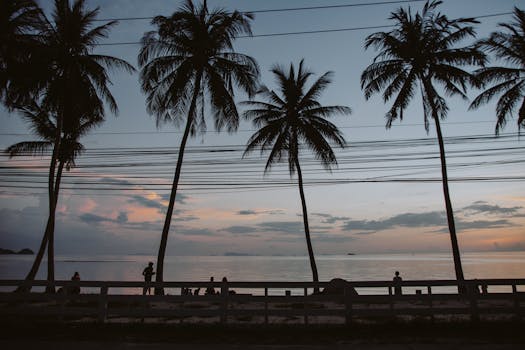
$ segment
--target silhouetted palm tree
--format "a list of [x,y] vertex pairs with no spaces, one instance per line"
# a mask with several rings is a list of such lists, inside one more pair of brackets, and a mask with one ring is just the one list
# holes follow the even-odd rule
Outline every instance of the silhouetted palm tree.
[[[259,71],[255,60],[248,56],[234,52],[233,43],[235,36],[245,33],[251,34],[250,22],[254,15],[235,11],[230,13],[220,9],[209,11],[206,2],[196,7],[191,0],[187,0],[171,17],[157,16],[152,22],[158,30],[146,33],[142,40],[142,47],[138,59],[142,69],[140,77],[143,91],[147,94],[147,110],[157,118],[157,125],[167,122],[179,123],[185,119],[186,124],[179,150],[173,183],[160,243],[157,262],[156,281],[163,282],[163,266],[168,236],[186,144],[188,137],[205,128],[204,105],[206,99],[210,100],[210,109],[214,114],[215,128],[220,131],[224,126],[229,132],[237,130],[239,120],[236,106],[233,98],[235,84],[250,95],[255,93]],[[163,294],[163,289],[156,287],[155,294]]]
[[325,119],[335,114],[350,114],[350,108],[343,106],[322,106],[318,100],[321,94],[331,81],[332,72],[325,73],[307,89],[306,82],[313,73],[304,68],[304,63],[302,59],[296,72],[292,63],[288,72],[281,66],[274,66],[271,71],[275,76],[278,84],[279,94],[263,86],[258,92],[266,101],[247,101],[242,103],[253,108],[242,113],[244,117],[251,120],[258,131],[251,136],[244,154],[245,155],[260,147],[261,152],[272,149],[265,167],[265,173],[270,170],[271,166],[275,163],[287,161],[289,170],[291,176],[297,171],[299,189],[302,207],[305,234],[312,273],[314,282],[319,281],[310,234],[306,203],[303,187],[303,181],[299,157],[301,149],[306,146],[326,169],[330,170],[332,165],[337,164],[336,157],[330,145],[330,141],[343,148],[346,142],[343,136],[336,126]]
[[[61,152],[62,133],[66,130],[71,130],[80,124],[81,118],[95,121],[104,119],[106,105],[113,113],[117,113],[117,105],[108,87],[110,81],[107,73],[108,69],[123,69],[129,72],[133,72],[135,68],[123,60],[109,56],[93,54],[93,50],[99,40],[106,37],[109,30],[117,22],[113,21],[97,27],[93,27],[99,9],[89,10],[85,9],[85,0],[76,0],[71,4],[66,0],[55,0],[54,11],[52,15],[52,21],[48,21],[41,35],[41,41],[43,46],[40,61],[47,62],[48,68],[45,72],[45,85],[41,87],[40,97],[38,103],[45,110],[56,114],[55,135],[48,180],[49,216],[46,232],[48,245],[48,281],[54,281],[54,228],[56,204],[55,193],[55,178],[57,174],[57,163]],[[50,287],[47,291],[54,291],[54,287]],[[28,275],[26,279],[31,279],[35,277]]]
[[505,67],[485,67],[477,70],[475,73],[478,79],[487,84],[495,84],[479,95],[472,103],[470,107],[472,109],[488,102],[496,95],[501,95],[497,103],[496,110],[497,124],[496,122],[495,133],[499,134],[500,129],[504,127],[508,118],[512,117],[515,110],[516,105],[520,104],[517,123],[519,128],[525,127],[525,11],[515,8],[514,11],[514,23],[500,23],[499,25],[505,31],[493,32],[488,39],[482,40],[478,43],[481,48],[493,53],[497,59],[501,60],[509,65]]
[[467,65],[482,65],[485,61],[485,55],[474,47],[454,47],[458,42],[467,37],[476,35],[471,25],[478,22],[470,18],[451,19],[435,10],[441,1],[426,1],[421,15],[418,11],[415,15],[401,8],[391,14],[390,19],[394,21],[395,28],[391,31],[374,33],[366,38],[365,48],[374,47],[380,50],[373,63],[366,68],[361,77],[361,85],[367,99],[373,94],[383,90],[383,98],[386,102],[395,96],[394,102],[386,116],[388,129],[397,118],[403,119],[403,112],[419,88],[422,96],[425,130],[429,132],[429,117],[434,121],[439,145],[444,194],[448,224],[451,238],[456,277],[460,282],[464,279],[456,233],[453,211],[449,192],[444,143],[440,123],[446,116],[448,108],[445,100],[436,89],[435,84],[441,85],[446,95],[458,95],[465,99],[466,83],[478,84],[473,75],[459,67]]
[[[56,132],[56,115],[49,111],[44,110],[35,104],[30,106],[15,108],[30,126],[34,134],[41,139],[37,141],[26,141],[17,143],[7,148],[6,151],[10,157],[21,156],[43,156],[48,150],[53,150]],[[69,170],[75,166],[75,160],[84,150],[84,146],[78,141],[81,137],[104,121],[99,116],[94,118],[91,116],[88,118],[83,117],[76,119],[77,125],[68,124],[68,129],[63,131],[57,160],[58,164],[54,185],[54,192],[55,208],[57,204],[63,169]],[[31,269],[27,275],[26,280],[33,280],[37,274],[49,240],[49,232],[52,222],[52,218],[48,217],[45,234],[43,235],[42,240]],[[20,291],[29,291],[30,287],[24,287],[17,289]]]
[[38,32],[44,27],[44,17],[42,12],[34,0],[0,0],[0,100],[8,107],[21,102],[22,98],[27,98],[32,86],[35,87],[35,76],[37,76],[41,67],[36,67],[35,58],[40,51]]

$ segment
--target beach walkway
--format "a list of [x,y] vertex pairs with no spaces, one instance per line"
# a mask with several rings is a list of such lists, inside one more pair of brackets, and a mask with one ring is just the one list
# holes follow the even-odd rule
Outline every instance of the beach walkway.
[[41,349],[68,350],[72,349],[79,350],[88,350],[105,348],[115,350],[171,350],[175,349],[180,350],[290,350],[440,350],[445,349],[450,350],[522,350],[525,344],[513,344],[483,343],[461,339],[428,344],[420,343],[390,344],[370,344],[359,342],[348,344],[312,345],[298,344],[300,345],[286,344],[263,345],[245,344],[185,344],[163,343],[104,342],[90,341],[79,342],[77,341],[40,341],[32,340],[0,341],[0,347],[4,349]]

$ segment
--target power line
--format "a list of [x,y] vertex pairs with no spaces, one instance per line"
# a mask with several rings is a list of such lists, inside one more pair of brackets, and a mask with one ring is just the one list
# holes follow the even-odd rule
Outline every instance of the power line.
[[[376,26],[353,27],[345,28],[327,29],[304,31],[289,32],[271,33],[262,34],[244,35],[234,37],[238,39],[245,38],[272,37],[298,35],[311,34],[340,32],[355,31],[375,29],[391,28],[395,26],[391,25],[378,25]],[[100,46],[133,45],[138,45],[143,44],[140,42],[116,42],[112,43],[105,43],[97,44]],[[488,14],[484,15],[472,16],[472,18],[485,18],[509,15],[514,14],[511,12],[506,12],[502,13],[498,13]]]
[[[297,182],[287,181],[274,182],[269,184],[262,182],[250,182],[246,183],[232,182],[200,183],[180,181],[179,185],[182,190],[196,190],[203,189],[207,190],[220,189],[233,189],[237,188],[241,189],[258,188],[276,188],[281,187],[296,186]],[[442,178],[401,178],[379,179],[333,179],[309,181],[304,184],[306,186],[313,186],[343,184],[368,183],[442,183]],[[144,188],[100,187],[67,186],[67,184],[61,186],[61,190],[78,190],[101,191],[126,191],[169,190],[171,187],[171,183],[167,184],[146,184]],[[476,177],[452,177],[447,180],[450,182],[521,182],[525,180],[525,176],[478,176]],[[8,185],[0,184],[0,188],[35,189],[47,189],[47,186]],[[198,187],[190,187],[192,186],[200,186]]]
[[[123,131],[121,132],[96,132],[88,134],[89,136],[94,135],[132,135],[151,134],[155,135],[162,134],[182,134],[184,131]],[[483,120],[485,121],[457,122],[451,122],[441,123],[441,125],[465,125],[474,124],[495,123],[495,121]],[[343,126],[337,128],[342,129],[352,129],[375,128],[385,128],[384,124],[381,125],[377,124],[373,125],[371,124],[369,125]],[[10,132],[8,133],[0,133],[0,136],[29,136],[35,134],[29,133],[24,133]],[[423,126],[423,123],[402,123],[396,124],[392,127],[402,127]],[[247,132],[253,132],[258,131],[255,129],[243,129],[235,131],[238,133]],[[212,130],[207,130],[202,133],[220,133],[220,131]]]
[[[416,2],[422,2],[427,0],[399,0],[395,1],[386,1],[374,2],[362,3],[348,4],[330,5],[318,6],[304,7],[286,8],[270,9],[248,10],[238,11],[244,13],[254,13],[252,14],[261,13],[289,12],[296,11],[303,11],[314,10],[327,9],[346,8],[357,7],[374,6],[394,4],[398,4]],[[156,17],[154,16],[149,16],[147,17],[129,17],[113,18],[97,19],[93,21],[123,21],[146,20],[150,20]]]

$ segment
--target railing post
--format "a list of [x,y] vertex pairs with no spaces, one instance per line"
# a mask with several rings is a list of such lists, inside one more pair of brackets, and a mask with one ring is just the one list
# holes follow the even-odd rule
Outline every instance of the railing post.
[[308,325],[308,315],[307,298],[307,289],[305,286],[304,291],[303,302],[304,320],[305,325]]
[[265,314],[264,312],[265,321],[265,325],[268,325],[268,288],[266,287],[264,289],[265,291],[264,306]]
[[352,310],[353,306],[351,290],[350,286],[347,281],[345,285],[344,292],[345,312],[345,322],[346,326],[350,325],[352,321]]
[[471,320],[471,321],[475,322],[479,321],[478,300],[477,295],[479,292],[477,282],[473,283],[470,283],[466,285],[467,295],[469,295],[470,302]]
[[429,301],[428,304],[429,304],[431,321],[434,322],[435,320],[433,308],[433,299],[431,286],[427,286],[427,296]]
[[102,323],[106,322],[108,307],[108,303],[107,299],[108,291],[108,286],[102,286],[101,289],[99,299],[99,310],[98,321]]
[[394,307],[393,294],[392,287],[391,284],[388,288],[389,298],[389,306],[392,316],[393,314]]
[[521,318],[520,306],[519,293],[518,293],[516,284],[512,284],[512,289],[514,300],[515,316],[516,320],[520,320]]
[[62,288],[63,292],[61,293],[55,293],[56,301],[59,305],[60,312],[58,316],[58,321],[61,322],[64,320],[66,305],[67,302],[69,298],[69,293],[67,293],[67,289],[64,285]]
[[221,292],[221,296],[222,300],[221,305],[221,315],[220,320],[221,324],[225,325],[227,323],[227,319],[228,299],[228,289],[227,282],[222,281]]

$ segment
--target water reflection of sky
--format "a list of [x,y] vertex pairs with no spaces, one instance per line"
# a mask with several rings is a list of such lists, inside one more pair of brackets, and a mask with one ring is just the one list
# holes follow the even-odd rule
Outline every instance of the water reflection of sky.
[[[308,258],[301,256],[288,257],[282,256],[180,256],[166,258],[164,281],[208,281],[212,275],[219,282],[225,276],[230,281],[311,281],[311,273]],[[352,281],[383,280],[391,280],[395,271],[400,271],[404,280],[455,279],[451,255],[445,254],[384,254],[382,255],[327,256],[319,255],[316,259],[321,281],[327,281],[333,278],[341,278]],[[79,272],[82,280],[124,281],[141,281],[143,269],[149,261],[156,262],[156,257],[122,255],[124,256],[59,256],[56,260],[56,280],[69,280],[75,271]],[[491,252],[487,253],[462,253],[465,278],[525,278],[525,252],[510,252],[502,253]],[[33,256],[0,255],[0,279],[23,279],[32,262]],[[110,290],[110,293],[139,293],[134,289]],[[386,291],[368,288],[359,291],[369,293],[382,293]],[[45,260],[37,278],[45,279]],[[447,292],[447,288],[437,288],[434,292]],[[302,294],[303,290],[293,290],[291,294]],[[508,291],[499,287],[494,287],[493,291]],[[280,290],[274,290],[270,294],[285,293]],[[416,288],[407,288],[407,292],[414,293]],[[170,294],[180,294],[179,290],[173,290]]]

